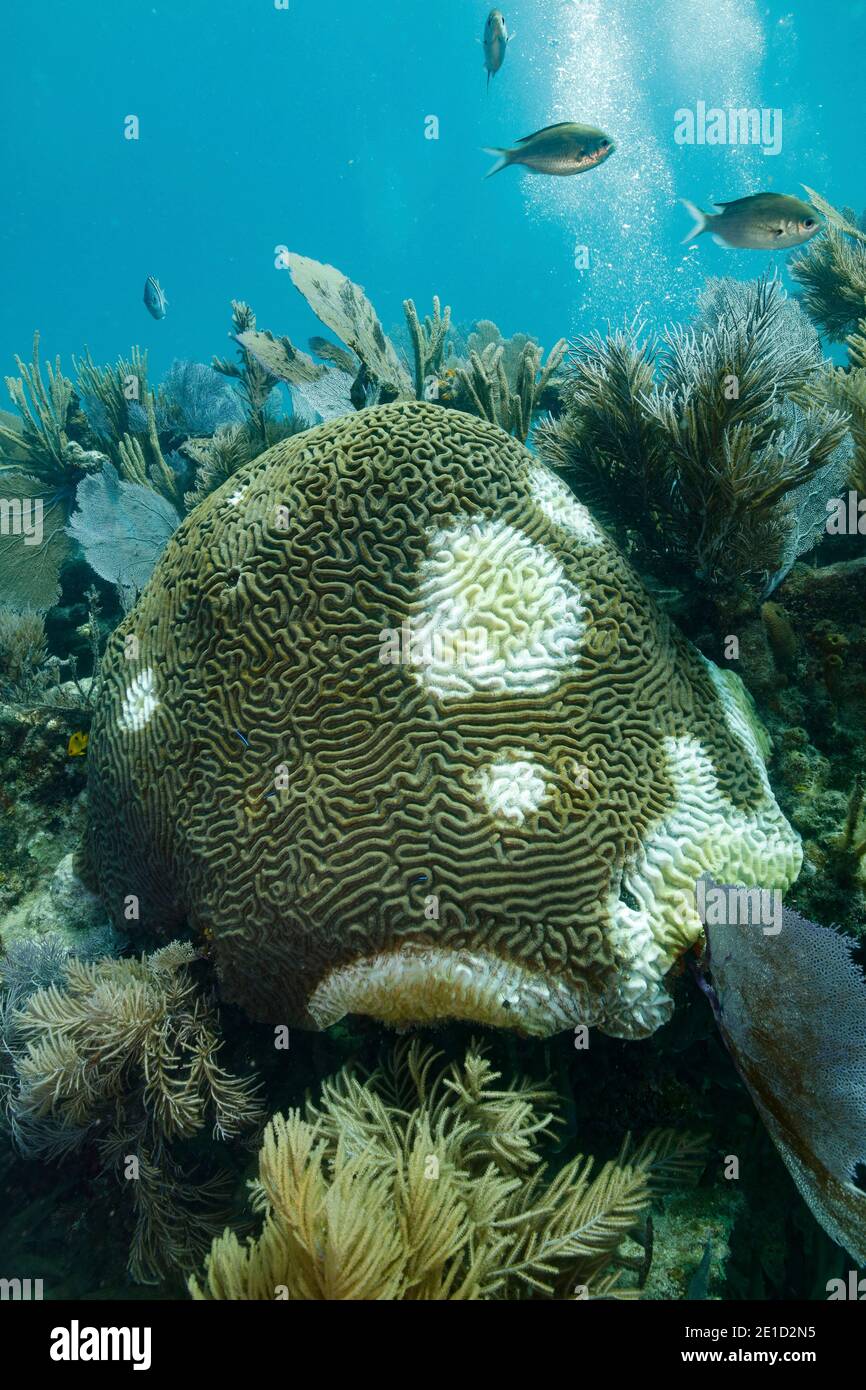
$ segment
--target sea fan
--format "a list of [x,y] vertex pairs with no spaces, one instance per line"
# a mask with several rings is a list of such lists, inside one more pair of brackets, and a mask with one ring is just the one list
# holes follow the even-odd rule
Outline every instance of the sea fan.
[[67,532],[81,544],[87,563],[99,576],[115,584],[126,602],[143,588],[163,547],[180,522],[179,514],[167,499],[152,489],[136,483],[121,482],[113,466],[107,462],[99,473],[87,478],[80,484],[77,495],[78,510],[74,514]]
[[[853,956],[856,943],[834,930],[814,924],[789,909],[783,909],[781,930],[764,931],[759,925],[706,924],[711,982],[700,981],[709,997],[724,1040],[770,1134],[803,1197],[822,1226],[861,1266],[866,1263],[866,981]],[[737,890],[725,888],[726,897]]]
[[179,438],[212,436],[220,427],[240,421],[243,417],[242,403],[237,393],[229,384],[225,377],[209,366],[193,361],[174,361],[159,391],[156,410],[157,425],[160,433],[172,434]]

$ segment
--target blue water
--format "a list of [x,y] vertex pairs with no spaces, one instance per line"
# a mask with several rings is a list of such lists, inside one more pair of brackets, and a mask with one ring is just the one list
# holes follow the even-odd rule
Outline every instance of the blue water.
[[[655,319],[686,317],[705,274],[752,276],[787,257],[721,250],[704,236],[691,252],[679,245],[691,224],[677,196],[702,204],[766,188],[795,193],[805,181],[837,205],[866,203],[861,121],[866,4],[827,0],[819,4],[713,0],[515,0],[503,7],[514,37],[503,69],[487,94],[480,41],[489,0],[441,0],[434,6],[400,0],[289,0],[285,11],[269,0],[84,0],[5,5],[0,93],[0,354],[4,374],[14,370],[13,353],[29,358],[33,329],[40,329],[44,356],[61,354],[65,368],[86,343],[100,363],[142,344],[158,379],[174,359],[226,353],[231,298],[247,300],[263,326],[300,341],[320,329],[274,259],[279,245],[334,264],[367,289],[387,330],[398,321],[407,295],[426,308],[434,292],[451,304],[458,323],[493,317],[507,334],[522,329],[547,342],[641,313]],[[617,153],[598,169],[571,179],[545,179],[513,168],[485,182],[492,159],[482,152],[564,117],[602,126],[617,142]],[[772,158],[755,148],[678,146],[673,140],[675,110],[698,103],[782,108],[783,152]],[[170,301],[166,319],[154,322],[141,303],[146,275],[158,276]],[[123,138],[128,115],[140,118],[140,139]],[[577,246],[590,250],[590,270],[575,269]],[[424,138],[429,116],[439,118],[439,140]]]

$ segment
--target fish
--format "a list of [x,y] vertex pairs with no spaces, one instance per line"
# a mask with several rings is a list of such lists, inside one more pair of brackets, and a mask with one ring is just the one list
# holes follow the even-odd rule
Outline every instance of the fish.
[[487,71],[487,84],[488,92],[491,79],[502,67],[505,60],[507,45],[515,36],[508,34],[506,19],[500,10],[494,8],[488,16],[485,27],[483,42],[485,67]]
[[610,137],[594,127],[563,121],[543,129],[519,141],[516,147],[509,149],[485,147],[485,152],[500,157],[485,177],[490,177],[512,164],[523,164],[532,171],[550,175],[565,176],[577,174],[595,167],[609,157],[616,148]]
[[708,1238],[705,1244],[701,1260],[692,1275],[689,1283],[686,1297],[690,1300],[706,1300],[709,1296],[708,1292],[713,1250],[712,1238]]
[[143,301],[150,314],[157,320],[165,317],[168,302],[158,280],[152,276],[148,276],[145,284]]
[[708,230],[716,243],[727,248],[768,250],[787,249],[804,244],[817,234],[824,225],[822,216],[812,205],[796,197],[766,191],[729,202],[713,203],[722,212],[708,214],[687,199],[679,199],[695,221],[694,227],[684,240],[684,245]]
[[82,756],[86,753],[89,741],[89,737],[88,733],[81,731],[76,731],[69,737],[67,748],[67,754],[71,757],[78,757]]

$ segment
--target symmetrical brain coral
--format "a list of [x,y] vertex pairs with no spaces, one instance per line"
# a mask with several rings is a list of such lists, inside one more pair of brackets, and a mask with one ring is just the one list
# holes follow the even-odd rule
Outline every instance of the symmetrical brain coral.
[[91,742],[89,826],[81,866],[98,885],[115,920],[173,931],[185,921],[211,939],[224,993],[260,1019],[322,1028],[353,1011],[399,1026],[455,1016],[543,1035],[585,1022],[624,1038],[649,1035],[671,1012],[663,976],[700,933],[694,881],[707,870],[719,881],[785,888],[800,870],[801,846],[771,796],[748,699],[738,681],[710,666],[667,622],[618,551],[554,474],[494,425],[432,405],[401,401],[339,419],[276,445],[205,500],[175,532],[139,602],[110,640]]

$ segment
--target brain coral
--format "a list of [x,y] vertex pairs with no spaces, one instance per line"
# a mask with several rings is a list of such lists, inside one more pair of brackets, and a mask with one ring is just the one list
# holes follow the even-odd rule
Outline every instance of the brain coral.
[[169,933],[185,922],[211,940],[224,994],[260,1019],[321,1028],[354,1011],[400,1026],[447,1017],[465,1018],[543,1035],[583,1022],[624,1038],[648,1035],[670,1014],[664,973],[700,933],[694,882],[707,869],[719,881],[786,888],[800,869],[801,846],[772,798],[748,702],[738,681],[709,665],[670,625],[615,547],[553,473],[497,428],[465,414],[413,401],[363,410],[278,444],[205,500],[175,532],[139,602],[110,640],[90,746],[89,823],[81,865],[121,927],[132,918]]

